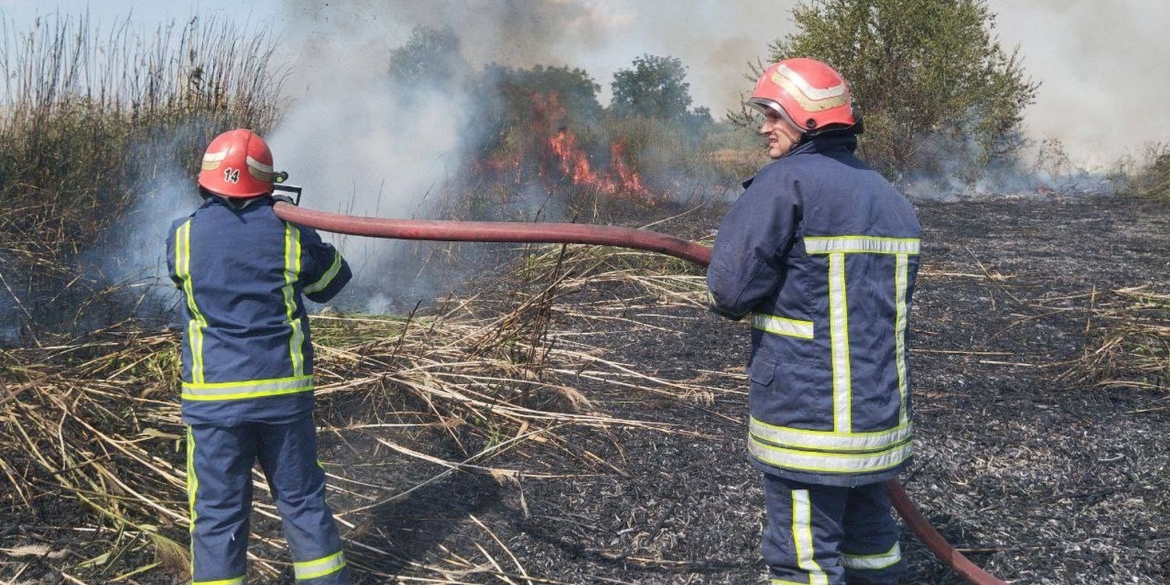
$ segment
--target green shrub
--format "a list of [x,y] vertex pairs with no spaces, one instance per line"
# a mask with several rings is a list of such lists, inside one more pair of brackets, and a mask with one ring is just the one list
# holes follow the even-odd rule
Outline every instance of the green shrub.
[[1152,197],[1170,202],[1170,145],[1162,144],[1157,144],[1148,146],[1145,156],[1145,160],[1139,165],[1130,165],[1138,167],[1129,172],[1125,190],[1129,193],[1147,197]]

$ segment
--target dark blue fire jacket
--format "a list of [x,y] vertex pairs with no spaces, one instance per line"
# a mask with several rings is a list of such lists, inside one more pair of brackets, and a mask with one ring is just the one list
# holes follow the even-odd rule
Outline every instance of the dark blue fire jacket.
[[918,267],[921,229],[911,203],[883,178],[854,156],[856,136],[837,132],[813,138],[760,170],[724,218],[716,239],[707,276],[712,311],[733,319],[749,318],[752,323],[749,402],[751,414],[748,447],[753,461],[766,471],[807,483],[846,486],[862,485],[894,477],[912,456],[912,432],[907,340],[911,302]]
[[167,240],[168,265],[171,278],[184,294],[183,316],[186,320],[182,345],[182,415],[186,424],[234,425],[249,422],[286,423],[308,414],[313,408],[313,349],[302,294],[315,302],[326,302],[337,294],[352,277],[349,266],[334,247],[322,241],[316,231],[285,222],[274,215],[272,198],[261,198],[237,211],[217,196],[210,196],[191,216],[174,221]]

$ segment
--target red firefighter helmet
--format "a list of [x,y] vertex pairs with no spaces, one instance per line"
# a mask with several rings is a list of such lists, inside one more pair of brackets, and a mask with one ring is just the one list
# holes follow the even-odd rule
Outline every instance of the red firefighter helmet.
[[271,151],[263,139],[248,129],[237,129],[220,134],[209,145],[204,154],[198,180],[200,186],[218,195],[230,198],[249,198],[271,193],[275,176]]
[[762,110],[772,109],[784,116],[788,122],[803,132],[814,132],[833,125],[849,127],[857,124],[852,109],[850,92],[843,77],[834,69],[825,63],[809,58],[792,58],[772,64],[763,72],[747,104]]

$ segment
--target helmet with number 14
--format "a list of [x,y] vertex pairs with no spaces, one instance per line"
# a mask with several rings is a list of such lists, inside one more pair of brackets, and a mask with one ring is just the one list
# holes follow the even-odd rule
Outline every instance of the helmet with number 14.
[[265,141],[249,129],[236,129],[221,134],[212,141],[204,154],[198,180],[200,186],[217,195],[229,198],[250,198],[272,193],[275,176],[271,151]]

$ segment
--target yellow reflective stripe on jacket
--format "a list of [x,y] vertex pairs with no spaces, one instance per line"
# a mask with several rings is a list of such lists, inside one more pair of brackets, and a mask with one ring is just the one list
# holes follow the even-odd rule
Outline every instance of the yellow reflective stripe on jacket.
[[753,327],[773,334],[804,339],[814,339],[814,326],[812,321],[798,320],[760,313],[752,313],[752,319]]
[[851,420],[852,396],[848,325],[848,311],[845,272],[845,253],[833,253],[829,257],[828,294],[833,396],[834,430],[846,432],[852,428]]
[[346,563],[343,552],[340,551],[332,555],[316,560],[301,562],[295,562],[294,567],[295,579],[299,581],[317,578],[337,572],[346,566]]
[[302,376],[304,372],[304,357],[302,349],[304,338],[301,320],[296,318],[297,304],[295,284],[298,282],[301,268],[300,261],[301,252],[300,231],[291,224],[285,223],[285,284],[282,288],[286,307],[286,319],[292,330],[289,347],[292,367],[294,376]]
[[753,434],[749,436],[748,447],[750,453],[761,462],[778,467],[814,473],[845,473],[856,474],[877,472],[895,467],[909,459],[913,452],[913,442],[908,440],[894,444],[883,450],[872,452],[843,452],[811,451],[772,444]]
[[907,302],[909,271],[909,256],[905,254],[898,254],[897,259],[895,288],[896,308],[895,331],[895,362],[898,378],[898,387],[900,395],[900,425],[907,425],[909,420],[908,405],[909,386],[907,356],[905,344],[908,321],[908,307]]
[[918,255],[920,248],[920,240],[916,238],[887,238],[867,236],[847,236],[829,237],[807,236],[804,240],[805,249],[808,254],[859,253],[884,254],[899,254]]
[[246,582],[244,576],[234,578],[221,580],[207,581],[193,581],[191,585],[242,585]]
[[[189,531],[193,532],[196,520],[198,516],[195,507],[195,498],[198,488],[198,478],[195,472],[194,462],[195,450],[195,441],[192,429],[189,424],[186,428],[186,477],[189,512]],[[191,571],[194,575],[193,559]]]
[[751,417],[749,424],[749,432],[754,437],[775,445],[806,451],[827,451],[836,452],[871,453],[888,449],[893,446],[910,440],[913,434],[913,425],[904,425],[886,431],[855,433],[848,433],[825,431],[818,431],[772,425]]
[[896,256],[895,293],[895,352],[898,386],[901,398],[900,423],[904,425],[907,421],[908,379],[904,339],[907,325],[907,298],[909,275],[909,256],[920,254],[920,238],[890,238],[853,235],[849,236],[827,237],[808,236],[804,240],[806,253],[828,255],[828,288],[831,361],[832,365],[834,430],[847,431],[852,428],[852,379],[849,338],[848,294],[846,284],[846,258],[848,254],[887,254]]
[[305,287],[304,292],[308,294],[319,292],[328,286],[336,276],[340,270],[343,264],[343,260],[339,252],[335,251],[332,265],[321,278],[317,282]]
[[190,243],[191,220],[187,220],[175,230],[175,255],[174,262],[176,276],[181,280],[191,318],[187,328],[189,349],[192,361],[190,367],[192,381],[198,383],[204,382],[204,372],[203,350],[204,342],[204,330],[207,326],[206,318],[200,311],[195,299],[190,269],[191,256]]
[[900,549],[899,543],[895,542],[892,548],[888,552],[869,555],[853,555],[843,553],[841,557],[841,564],[845,567],[850,569],[873,570],[879,570],[892,566],[901,561],[902,557]]
[[795,554],[798,567],[807,573],[809,578],[809,585],[828,585],[828,576],[815,560],[815,549],[813,531],[811,524],[812,509],[808,490],[792,490],[792,524],[791,529],[795,547]]
[[205,401],[216,400],[233,400],[284,395],[312,391],[313,387],[312,376],[299,376],[291,378],[199,384],[195,383],[183,383],[181,398],[185,400]]

